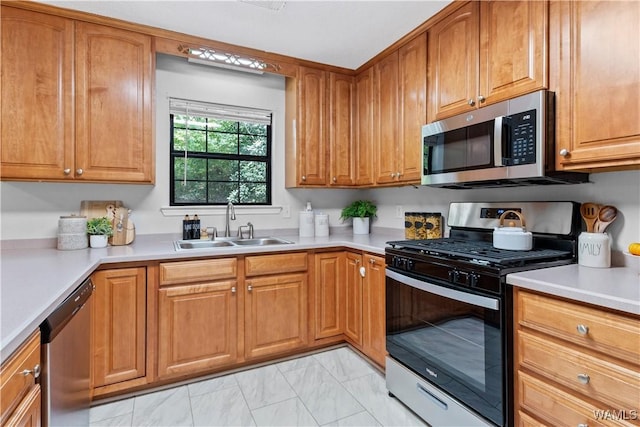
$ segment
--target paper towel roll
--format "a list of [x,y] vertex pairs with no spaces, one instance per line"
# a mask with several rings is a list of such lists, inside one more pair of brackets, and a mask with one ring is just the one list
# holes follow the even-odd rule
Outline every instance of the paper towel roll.
[[299,214],[299,237],[314,237],[314,213],[312,212],[301,211]]
[[329,221],[328,214],[315,214],[315,236],[320,237],[329,236]]

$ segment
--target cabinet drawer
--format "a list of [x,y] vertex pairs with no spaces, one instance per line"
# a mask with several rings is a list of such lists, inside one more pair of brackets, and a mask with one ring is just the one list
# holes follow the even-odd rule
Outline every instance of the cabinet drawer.
[[208,281],[224,279],[235,279],[237,276],[237,260],[234,258],[223,258],[221,259],[215,259],[191,261],[164,263],[160,264],[160,286],[169,285]]
[[527,412],[542,420],[546,424],[552,426],[573,426],[586,425],[590,427],[611,425],[616,426],[630,426],[634,425],[623,416],[612,416],[595,418],[599,411],[610,410],[620,410],[617,408],[597,407],[587,402],[524,373],[519,372],[518,389],[520,407]]
[[631,370],[626,367],[601,359],[589,354],[525,332],[521,330],[518,334],[518,361],[519,367],[525,367],[551,380],[559,383],[575,391],[602,402],[608,407],[639,411],[640,398],[640,372]]
[[259,275],[263,275],[284,273],[306,271],[308,267],[308,256],[305,251],[300,253],[292,253],[252,256],[247,256],[245,260],[245,273],[247,277]]
[[35,381],[33,374],[23,374],[23,371],[33,371],[37,365],[38,374],[41,365],[40,352],[40,334],[38,330],[29,339],[18,351],[3,364],[0,373],[0,397],[1,407],[0,424],[4,425],[4,423],[34,385]]
[[518,293],[516,322],[523,326],[543,332],[561,339],[567,340],[583,347],[590,349],[640,365],[640,319],[625,316],[573,303],[558,300],[540,295],[519,291]]

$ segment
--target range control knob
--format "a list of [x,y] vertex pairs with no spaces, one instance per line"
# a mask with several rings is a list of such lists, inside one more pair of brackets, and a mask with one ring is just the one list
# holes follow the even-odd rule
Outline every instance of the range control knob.
[[471,273],[469,276],[469,285],[472,287],[476,287],[478,283],[479,279],[479,275],[474,273]]

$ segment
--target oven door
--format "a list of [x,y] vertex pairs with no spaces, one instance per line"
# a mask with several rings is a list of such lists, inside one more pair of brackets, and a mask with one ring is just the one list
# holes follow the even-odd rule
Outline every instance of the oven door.
[[504,425],[504,351],[505,327],[502,313],[504,309],[502,299],[450,288],[386,269],[386,344],[389,355],[400,363],[480,415],[498,425]]

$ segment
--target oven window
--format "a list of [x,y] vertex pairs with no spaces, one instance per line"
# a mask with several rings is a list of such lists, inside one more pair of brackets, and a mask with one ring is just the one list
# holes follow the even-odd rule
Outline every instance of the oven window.
[[427,292],[387,278],[387,350],[391,356],[418,374],[498,424],[502,422],[503,384],[503,337],[500,310],[492,310]]
[[484,168],[492,166],[492,159],[493,121],[489,121],[464,128],[445,132],[424,138],[425,174],[441,173]]

